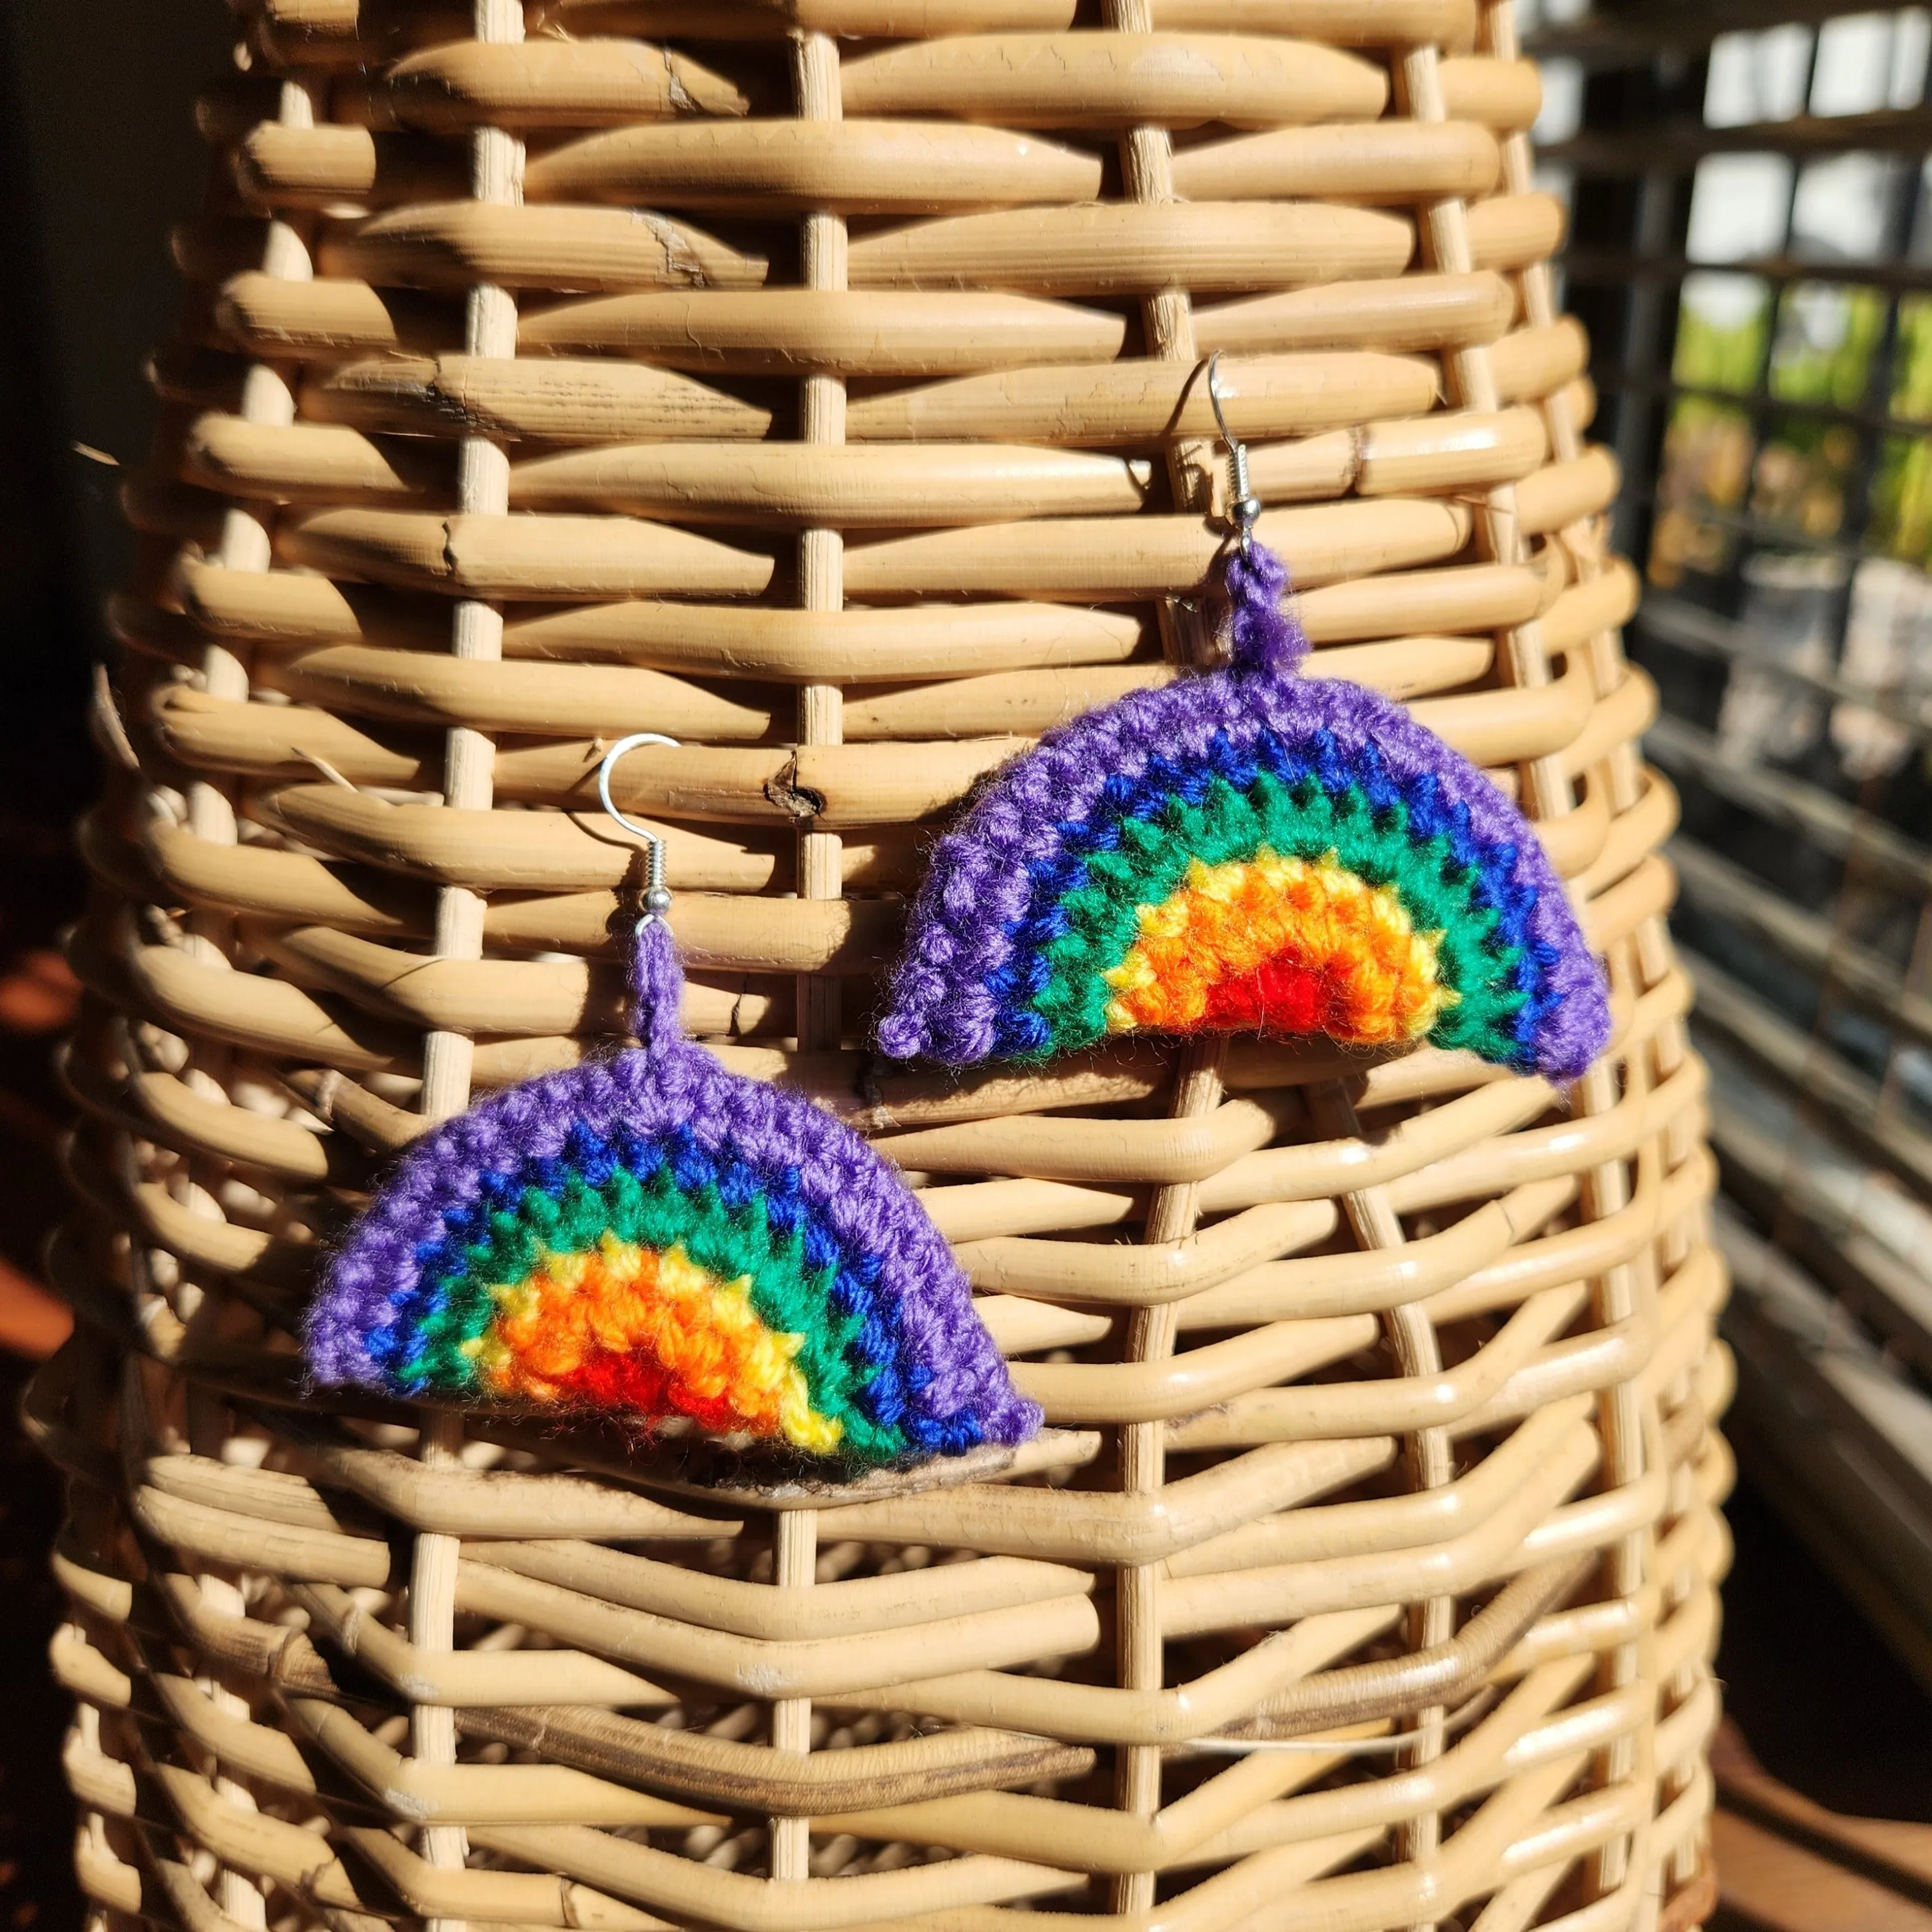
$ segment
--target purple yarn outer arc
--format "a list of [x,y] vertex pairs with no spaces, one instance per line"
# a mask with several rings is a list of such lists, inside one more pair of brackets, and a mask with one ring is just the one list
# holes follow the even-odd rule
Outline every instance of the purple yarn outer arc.
[[1512,879],[1535,896],[1529,934],[1552,958],[1547,978],[1556,1002],[1535,1039],[1536,1070],[1558,1083],[1577,1078],[1607,1043],[1610,1022],[1600,971],[1585,944],[1564,888],[1529,824],[1484,774],[1389,700],[1355,684],[1285,674],[1270,668],[1234,669],[1183,678],[1163,687],[1137,691],[1051,733],[1001,770],[956,830],[939,841],[914,915],[878,1038],[888,1055],[964,1066],[987,1059],[994,1050],[997,1003],[988,980],[1011,962],[1015,948],[1009,932],[1029,911],[1031,868],[1060,856],[1067,828],[1094,814],[1110,778],[1138,778],[1156,755],[1180,764],[1204,760],[1217,738],[1244,752],[1266,732],[1286,745],[1304,745],[1323,730],[1332,734],[1345,760],[1372,746],[1399,784],[1433,775],[1446,806],[1466,808],[1473,836],[1485,845],[1515,847]]
[[334,1258],[306,1324],[305,1355],[316,1382],[386,1389],[388,1384],[369,1348],[370,1337],[388,1327],[422,1280],[420,1256],[478,1202],[487,1174],[517,1173],[530,1160],[563,1157],[571,1130],[580,1121],[603,1136],[622,1126],[644,1137],[683,1129],[708,1154],[738,1160],[761,1174],[796,1170],[801,1192],[850,1252],[880,1258],[879,1290],[897,1302],[908,1358],[931,1373],[910,1400],[920,1413],[942,1420],[970,1411],[990,1443],[1013,1444],[1036,1432],[1041,1411],[1015,1391],[1004,1358],[973,1307],[970,1285],[944,1238],[891,1166],[850,1130],[802,1096],[728,1072],[710,1053],[678,1036],[682,974],[668,930],[658,922],[640,930],[632,968],[642,1048],[544,1076],[491,1094],[413,1142]]

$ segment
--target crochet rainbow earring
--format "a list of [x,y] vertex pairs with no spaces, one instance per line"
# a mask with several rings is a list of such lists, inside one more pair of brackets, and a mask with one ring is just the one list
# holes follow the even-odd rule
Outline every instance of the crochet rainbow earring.
[[1288,571],[1252,532],[1260,507],[1249,487],[1246,448],[1226,428],[1216,362],[1209,363],[1209,390],[1231,453],[1237,542],[1224,569],[1229,609],[1227,667],[1132,694],[1052,733],[998,772],[957,828],[940,842],[915,906],[878,1039],[888,1054],[962,1066],[994,1059],[1032,1064],[1120,1036],[1244,1031],[1318,1035],[1366,1047],[1426,1040],[1562,1082],[1578,1076],[1606,1043],[1610,1024],[1604,986],[1563,889],[1531,826],[1483,774],[1390,702],[1356,685],[1297,675],[1308,640],[1282,606]]
[[889,1165],[850,1130],[800,1096],[733,1074],[681,1033],[682,974],[669,926],[662,844],[612,804],[610,773],[634,745],[674,741],[640,733],[611,748],[599,774],[600,797],[614,819],[649,842],[649,884],[631,950],[636,1048],[498,1092],[415,1142],[333,1258],[306,1326],[306,1357],[315,1379],[410,1398],[552,1412],[592,1411],[689,1426],[738,1446],[762,1444],[862,1466],[896,1464],[1023,1441],[1039,1428],[1040,1411],[1017,1394],[945,1240]]

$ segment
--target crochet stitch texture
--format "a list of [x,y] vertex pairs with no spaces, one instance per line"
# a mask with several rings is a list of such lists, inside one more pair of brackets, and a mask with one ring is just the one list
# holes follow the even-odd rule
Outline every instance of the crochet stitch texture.
[[1018,1396],[946,1244],[890,1166],[854,1133],[799,1096],[733,1075],[676,1030],[682,977],[662,921],[640,932],[634,965],[640,1048],[495,1094],[416,1142],[332,1261],[307,1325],[307,1357],[316,1379],[412,1396],[688,1418],[708,1432],[778,1442],[813,1455],[873,1466],[1021,1442],[1039,1427],[1040,1409]]
[[1533,828],[1484,775],[1390,702],[1356,685],[1295,675],[1306,640],[1280,606],[1286,567],[1259,544],[1229,560],[1231,666],[1131,694],[1051,734],[1004,769],[934,854],[878,1035],[889,1054],[963,1065],[993,1058],[1034,1064],[1134,1030],[1316,1033],[1364,1046],[1422,1038],[1561,1082],[1580,1075],[1608,1040],[1610,1018],[1602,976]]

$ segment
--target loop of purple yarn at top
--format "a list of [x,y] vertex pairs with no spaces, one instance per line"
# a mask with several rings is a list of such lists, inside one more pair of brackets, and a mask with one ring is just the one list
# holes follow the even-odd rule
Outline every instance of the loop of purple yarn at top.
[[1290,583],[1286,563],[1272,550],[1251,537],[1231,552],[1224,566],[1223,580],[1229,603],[1228,639],[1230,664],[1238,668],[1268,670],[1285,674],[1298,669],[1310,647],[1298,618],[1282,604]]
[[668,921],[662,915],[650,914],[639,922],[631,946],[628,973],[631,1000],[629,1015],[632,1028],[642,1050],[648,1054],[684,1039],[682,1009],[685,981],[681,961]]

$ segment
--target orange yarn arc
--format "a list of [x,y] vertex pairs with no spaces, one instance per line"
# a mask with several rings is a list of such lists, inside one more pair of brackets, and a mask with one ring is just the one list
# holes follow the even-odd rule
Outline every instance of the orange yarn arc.
[[493,1396],[549,1402],[573,1399],[643,1414],[682,1413],[716,1434],[748,1433],[822,1454],[837,1448],[842,1425],[813,1409],[806,1376],[794,1359],[803,1338],[770,1329],[752,1307],[749,1276],[727,1282],[690,1258],[680,1245],[661,1252],[606,1233],[596,1248],[568,1254],[548,1250],[526,1280],[493,1289],[500,1310],[490,1328],[472,1346],[479,1372]]
[[1139,907],[1140,938],[1106,979],[1114,994],[1106,1014],[1110,1031],[1191,1032],[1252,1030],[1288,1034],[1321,1033],[1346,1043],[1376,1046],[1421,1038],[1456,995],[1438,977],[1436,933],[1418,932],[1393,888],[1371,885],[1330,854],[1316,862],[1283,856],[1264,847],[1252,860],[1211,866],[1195,861],[1182,887],[1160,904]]

